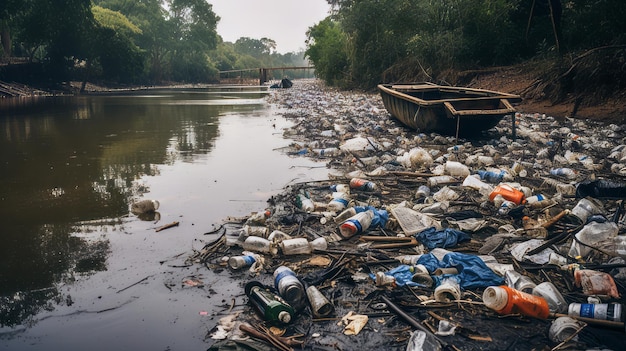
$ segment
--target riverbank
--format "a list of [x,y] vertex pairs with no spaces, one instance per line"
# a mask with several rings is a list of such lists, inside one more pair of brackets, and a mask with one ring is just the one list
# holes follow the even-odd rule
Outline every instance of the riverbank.
[[[569,118],[588,119],[620,124],[626,123],[626,92],[615,92],[613,97],[603,99],[601,103],[590,105],[579,104],[574,100],[565,100],[558,103],[554,103],[547,99],[530,93],[528,89],[539,80],[540,72],[529,63],[513,66],[497,67],[481,71],[461,72],[456,79],[460,82],[456,85],[492,90],[522,95],[523,100],[516,108],[523,113],[540,113],[559,118]],[[33,87],[15,82],[0,82],[0,97],[19,97],[49,95],[75,95],[80,93],[82,83],[75,81],[64,84],[58,89],[53,90]],[[199,85],[173,83],[157,86],[103,86],[87,82],[84,93],[90,94],[108,92],[148,89],[163,87],[195,87]]]
[[[602,302],[624,304],[624,274],[619,268],[596,271],[617,282],[613,290],[590,292],[575,279],[573,263],[597,267],[619,256],[601,251],[577,252],[571,236],[585,226],[580,218],[570,214],[578,205],[577,188],[580,183],[599,178],[619,180],[626,169],[626,158],[609,153],[620,149],[626,131],[619,125],[544,116],[542,111],[520,114],[517,139],[511,140],[510,122],[505,120],[481,138],[469,140],[408,130],[389,117],[377,94],[339,91],[311,81],[295,81],[293,88],[273,91],[267,101],[284,108],[283,115],[295,124],[283,134],[294,141],[288,154],[327,161],[329,180],[291,185],[269,200],[264,216],[254,215],[221,227],[221,237],[190,257],[213,271],[228,269],[241,286],[251,281],[274,287],[273,273],[281,266],[290,267],[305,285],[316,287],[328,299],[329,313],[320,314],[309,307],[294,312],[292,321],[275,329],[286,337],[293,336],[304,343],[304,349],[371,349],[406,350],[413,329],[433,343],[461,350],[534,350],[557,346],[563,340],[550,333],[557,314],[567,314],[568,304],[586,302],[590,294]],[[533,286],[550,287],[550,296],[543,295],[552,316],[524,313],[498,313],[484,305],[483,295],[487,286],[514,284],[521,276]],[[566,343],[572,349],[621,346],[623,323],[617,328],[575,322],[579,339]],[[263,326],[272,325],[249,306],[234,309],[211,334],[213,338],[231,338],[243,322],[263,333]],[[508,203],[503,207],[488,197],[502,181],[509,181],[522,198],[548,198],[538,205]],[[364,232],[351,235],[341,229],[342,206],[367,214],[376,220],[360,228]],[[227,258],[240,255],[244,249],[256,251],[256,263],[251,270],[228,268]],[[614,199],[603,199],[596,211],[610,218],[621,205]],[[324,241],[326,248],[302,246],[297,253],[290,252],[289,238],[304,242]],[[374,183],[372,188],[349,187],[355,177]],[[525,253],[554,238],[561,238],[537,250],[539,254],[530,256]],[[569,169],[570,176],[554,175],[552,169]],[[213,343],[215,350],[237,341],[230,340]],[[498,176],[480,180],[480,176],[490,169]],[[618,213],[615,234],[625,227]],[[562,260],[558,265],[548,261],[549,254]],[[253,233],[273,237],[271,242],[256,237]],[[443,277],[434,271],[455,268]],[[302,196],[312,201],[306,208]],[[264,243],[256,248],[247,242]]]

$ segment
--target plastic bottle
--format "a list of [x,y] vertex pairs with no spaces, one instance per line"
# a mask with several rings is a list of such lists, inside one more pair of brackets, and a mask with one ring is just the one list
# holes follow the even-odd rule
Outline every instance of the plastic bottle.
[[266,253],[273,255],[277,255],[277,249],[272,242],[267,239],[255,236],[250,236],[245,239],[242,246],[244,250],[249,251],[257,252]]
[[342,212],[340,214],[336,216],[334,220],[336,224],[339,224],[344,222],[348,219],[357,214],[356,210],[354,207],[350,207]]
[[259,226],[243,225],[242,229],[244,236],[248,237],[249,236],[254,236],[266,238],[268,237],[269,230],[267,227],[263,226]]
[[296,195],[296,203],[297,207],[306,212],[313,212],[315,208],[314,202],[309,198],[308,194],[302,193],[300,193]]
[[549,308],[552,313],[567,313],[568,305],[566,301],[562,295],[554,285],[553,283],[549,282],[543,282],[535,286],[532,290],[532,295],[540,296],[544,298],[548,304]]
[[310,244],[306,238],[295,238],[291,239],[282,240],[279,245],[283,254],[286,255],[311,254],[312,250]]
[[[594,246],[602,242],[613,238],[617,236],[619,229],[614,222],[607,221],[603,223],[593,221],[585,225],[580,231],[575,234],[576,239],[587,245]],[[573,239],[568,255],[574,258],[581,257],[585,257],[590,254],[592,249],[588,246],[582,245],[577,241]]]
[[349,202],[348,194],[344,192],[333,192],[332,196],[332,200],[328,203],[327,208],[328,211],[338,212],[344,210],[347,206]]
[[577,177],[578,173],[577,171],[570,168],[554,168],[556,169],[551,169],[550,172],[551,175],[563,177],[567,179],[574,179]]
[[599,304],[579,303],[571,303],[568,307],[568,315],[574,317],[578,317],[591,318],[601,320],[618,321],[622,321],[622,314],[623,306],[618,303]]
[[545,319],[549,316],[550,312],[548,304],[544,298],[518,291],[507,286],[490,286],[484,290],[482,298],[485,305],[500,314],[522,314],[526,316]]
[[252,281],[245,285],[245,292],[249,299],[249,301],[267,322],[274,324],[287,324],[291,322],[295,314],[293,307],[280,297],[270,291],[260,283],[255,281]]
[[376,184],[370,181],[360,178],[352,178],[349,184],[350,188],[352,189],[366,191],[375,191],[377,187],[376,188]]
[[345,239],[349,238],[357,234],[367,231],[375,215],[371,209],[366,211],[358,213],[348,219],[339,226],[341,236]]
[[305,290],[303,285],[292,270],[285,266],[279,266],[274,272],[274,284],[280,295],[292,306],[297,310],[299,310],[305,306],[304,300]]
[[483,170],[478,170],[477,172],[478,176],[479,174],[480,180],[491,183],[498,183],[503,181],[505,177],[508,173],[506,171],[502,170],[497,171]]
[[492,192],[489,196],[489,200],[493,201],[496,196],[500,195],[507,200],[511,201],[519,205],[524,198],[524,193],[514,188],[507,184],[501,184],[496,186]]
[[570,317],[562,316],[564,317],[559,317],[553,321],[549,329],[549,333],[548,333],[550,340],[556,343],[560,343],[566,340],[578,341],[578,335],[571,337],[573,334],[577,333],[581,326],[579,322],[574,319]]
[[579,200],[575,207],[571,211],[572,214],[580,219],[582,223],[586,223],[588,217],[597,214],[604,214],[603,204],[596,199],[592,198],[584,198]]
[[429,177],[427,181],[427,185],[430,187],[436,186],[442,184],[444,184],[453,183],[457,181],[454,177],[447,175],[440,175],[442,176],[437,176]]
[[339,154],[339,149],[337,148],[325,148],[323,149],[313,149],[313,152],[318,155],[321,156],[326,156],[328,157],[335,156]]
[[448,278],[444,278],[440,283],[434,290],[434,300],[441,302],[446,302],[459,300],[461,296],[460,286],[458,280],[454,277],[450,277]]
[[615,282],[610,274],[603,272],[586,269],[576,269],[574,272],[575,285],[582,288],[583,295],[607,295],[611,297],[618,298],[620,297]]
[[425,198],[429,196],[431,192],[429,187],[425,185],[420,185],[417,190],[416,193],[415,197],[419,199],[420,198]]
[[504,276],[506,284],[510,287],[519,291],[525,292],[526,293],[531,294],[536,285],[530,278],[515,271],[507,271]]
[[420,258],[423,256],[418,254],[416,255],[405,255],[394,257],[397,260],[402,264],[409,265],[415,265],[419,259]]
[[134,214],[141,214],[150,213],[154,212],[159,208],[160,204],[157,200],[141,200],[143,201],[136,202],[131,205],[131,212]]
[[309,243],[312,250],[312,251],[317,250],[326,250],[328,246],[328,242],[325,237],[320,237],[314,240]]
[[337,192],[350,193],[350,189],[349,185],[341,184],[335,184],[330,186],[330,190],[334,192]]
[[233,256],[229,258],[228,263],[231,268],[235,269],[239,269],[251,266],[256,260],[254,256],[250,255],[243,255],[241,256]]
[[312,313],[314,317],[319,318],[323,318],[328,317],[334,313],[334,307],[326,297],[314,286],[309,286],[306,290],[306,294],[310,304]]
[[516,203],[506,200],[502,202],[498,209],[498,213],[501,215],[505,215],[509,213],[509,211],[516,207]]
[[459,162],[453,161],[446,161],[445,166],[445,172],[452,176],[456,176],[465,177],[469,175],[470,173],[469,168],[465,165]]

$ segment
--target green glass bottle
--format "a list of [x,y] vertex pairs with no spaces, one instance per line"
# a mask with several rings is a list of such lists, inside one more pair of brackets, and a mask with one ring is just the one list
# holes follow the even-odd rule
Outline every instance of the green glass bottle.
[[251,281],[245,285],[245,292],[249,299],[249,301],[262,316],[267,321],[273,324],[286,324],[290,323],[294,316],[295,312],[291,306],[279,296],[257,281]]

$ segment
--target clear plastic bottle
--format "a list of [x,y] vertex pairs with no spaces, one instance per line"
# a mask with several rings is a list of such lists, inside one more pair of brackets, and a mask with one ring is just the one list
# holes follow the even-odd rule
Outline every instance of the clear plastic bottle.
[[267,239],[255,236],[250,236],[245,239],[242,246],[244,250],[248,251],[266,253],[273,255],[277,255],[277,249],[274,244]]
[[425,185],[420,185],[417,190],[416,193],[416,198],[425,198],[429,196],[431,192],[429,187]]
[[458,181],[453,177],[449,175],[440,175],[442,176],[437,176],[429,177],[427,180],[427,184],[429,187],[433,187],[441,184],[445,184],[454,183]]
[[567,313],[568,305],[566,301],[562,295],[554,285],[553,283],[549,282],[542,282],[536,286],[532,290],[533,295],[544,297],[543,298],[547,301],[549,308],[552,313]]
[[570,168],[554,168],[556,169],[551,169],[550,172],[551,175],[563,177],[567,179],[575,179],[579,173],[575,170]]
[[507,271],[505,274],[505,281],[509,287],[527,293],[532,293],[533,289],[537,286],[528,276],[523,275],[516,271]]
[[503,181],[507,172],[503,170],[496,171],[484,170],[478,170],[477,173],[482,181],[488,182],[491,183],[498,183]]
[[447,160],[445,164],[445,172],[450,175],[453,176],[465,177],[469,175],[470,173],[469,168],[465,165],[459,162],[455,161],[451,161]]
[[131,212],[134,214],[141,214],[150,213],[154,212],[159,208],[160,204],[157,200],[142,200],[137,202],[136,202],[131,205]]
[[617,236],[619,230],[615,222],[607,221],[603,223],[593,221],[587,224],[578,232],[574,235],[579,241],[573,240],[568,255],[574,258],[581,257],[585,257],[590,254],[592,249],[589,246],[581,245],[578,241],[588,245],[594,246],[602,242],[613,238]]
[[368,210],[363,212],[360,212],[351,217],[341,224],[339,228],[341,236],[345,239],[349,238],[357,234],[367,231],[375,215],[372,210]]

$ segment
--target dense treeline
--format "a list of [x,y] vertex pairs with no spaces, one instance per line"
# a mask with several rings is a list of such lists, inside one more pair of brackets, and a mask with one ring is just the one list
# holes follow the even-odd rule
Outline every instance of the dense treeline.
[[283,54],[275,53],[276,43],[270,38],[257,39],[242,37],[234,43],[224,42],[215,29],[220,18],[213,11],[211,4],[205,0],[1,0],[0,4],[0,62],[29,62],[27,70],[20,66],[17,73],[33,82],[44,80],[53,84],[69,80],[141,84],[145,83],[182,82],[212,82],[218,79],[218,71],[277,66],[305,66],[303,52]]
[[562,73],[570,69],[585,52],[594,48],[592,59],[597,66],[586,79],[598,81],[609,79],[612,85],[624,88],[626,83],[624,44],[626,44],[626,2],[622,0],[327,0],[333,7],[332,15],[309,29],[306,55],[315,64],[317,74],[329,84],[347,87],[371,88],[382,81],[423,80],[440,81],[449,79],[450,72],[481,69],[489,66],[508,65],[530,60],[545,62]]

